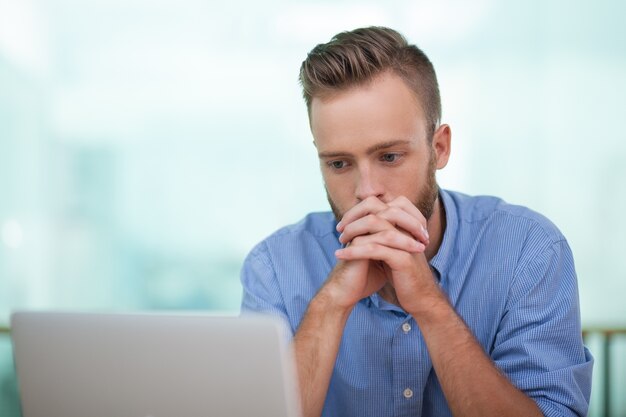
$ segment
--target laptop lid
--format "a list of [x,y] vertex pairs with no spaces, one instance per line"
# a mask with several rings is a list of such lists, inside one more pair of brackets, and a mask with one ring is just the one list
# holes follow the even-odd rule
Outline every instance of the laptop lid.
[[11,317],[14,356],[24,417],[234,417],[244,416],[299,417],[295,374],[291,354],[282,334],[282,324],[275,319],[261,316],[223,317],[195,314],[100,314],[45,312],[16,312]]

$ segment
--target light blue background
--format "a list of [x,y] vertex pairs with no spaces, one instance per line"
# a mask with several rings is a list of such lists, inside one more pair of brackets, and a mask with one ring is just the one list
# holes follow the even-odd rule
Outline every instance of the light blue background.
[[[626,101],[626,3],[616,1],[474,1],[302,2],[284,1],[0,0],[0,323],[7,323],[9,311],[18,308],[123,309],[205,309],[236,312],[240,297],[238,270],[247,251],[267,234],[311,211],[328,209],[297,78],[300,63],[314,44],[327,41],[336,32],[371,24],[393,26],[427,52],[437,69],[443,102],[443,121],[453,126],[453,153],[449,166],[437,176],[441,186],[474,194],[494,194],[544,213],[564,231],[573,249],[579,274],[583,320],[586,325],[626,325],[624,248],[626,199],[626,135],[623,124]],[[11,372],[8,340],[0,337],[0,372]],[[625,363],[616,361],[619,388],[624,386]],[[615,404],[626,416],[626,396],[614,393]],[[0,396],[0,414],[12,408]]]

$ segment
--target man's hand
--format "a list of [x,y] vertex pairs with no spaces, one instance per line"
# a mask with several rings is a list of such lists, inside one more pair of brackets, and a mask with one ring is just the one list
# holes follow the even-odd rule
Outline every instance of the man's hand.
[[423,253],[429,242],[426,219],[415,206],[406,197],[398,197],[387,204],[375,197],[370,197],[355,206],[347,212],[337,226],[341,233],[340,240],[346,247],[337,251],[336,255],[339,261],[327,284],[329,291],[332,287],[335,300],[342,305],[351,305],[381,289],[386,284],[390,282],[395,289],[399,302],[405,310],[411,311],[419,306],[419,297],[415,294],[426,294],[434,283],[430,269]]

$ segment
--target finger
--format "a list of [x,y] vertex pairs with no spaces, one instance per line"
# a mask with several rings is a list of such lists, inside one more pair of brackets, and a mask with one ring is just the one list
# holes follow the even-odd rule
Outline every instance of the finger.
[[375,215],[371,214],[365,216],[345,226],[343,232],[339,237],[340,243],[345,244],[351,242],[356,236],[368,235],[378,233],[387,230],[399,231],[407,234],[425,245],[429,244],[428,232],[418,223],[416,219],[397,207],[386,210]]
[[367,198],[356,205],[346,212],[341,220],[337,225],[337,231],[342,232],[345,226],[350,223],[369,214],[375,214],[387,208],[386,204],[376,197],[372,196]]
[[393,229],[395,228],[390,222],[374,214],[368,214],[363,217],[357,219],[343,227],[343,231],[339,238],[340,242],[344,244],[352,241],[356,236],[367,235]]
[[428,227],[427,226],[427,220],[414,203],[404,196],[400,196],[388,203],[388,206],[392,207],[396,207],[400,208],[405,211],[409,214],[417,219],[424,228]]
[[377,214],[376,216],[385,220],[395,227],[407,232],[415,238],[425,244],[429,244],[429,237],[427,229],[423,226],[421,222],[402,208],[396,206],[394,207],[390,206],[389,208]]
[[335,254],[338,259],[347,261],[354,260],[360,260],[367,259],[385,262],[392,270],[401,270],[408,267],[413,261],[413,254],[403,250],[399,250],[383,245],[372,243],[365,245],[352,245],[349,247],[337,250]]
[[389,229],[374,234],[358,236],[352,241],[349,247],[375,244],[382,245],[395,249],[413,253],[424,252],[426,245],[414,239],[410,236],[396,229]]

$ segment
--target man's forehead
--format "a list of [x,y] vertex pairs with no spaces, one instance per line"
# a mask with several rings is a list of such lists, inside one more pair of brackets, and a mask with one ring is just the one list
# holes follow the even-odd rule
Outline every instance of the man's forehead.
[[366,85],[353,88],[333,94],[314,98],[311,103],[310,120],[310,127],[319,151],[344,151],[351,146],[357,147],[361,150],[380,143],[398,140],[410,140],[424,136],[426,132],[426,120],[421,107],[417,105],[414,95],[399,77],[391,77]]
[[393,118],[402,119],[425,119],[424,113],[414,93],[399,76],[389,74],[371,83],[355,86],[348,89],[326,93],[312,98],[309,117],[313,128],[320,123],[328,123],[332,124],[352,121],[364,123],[369,120],[376,121]]

